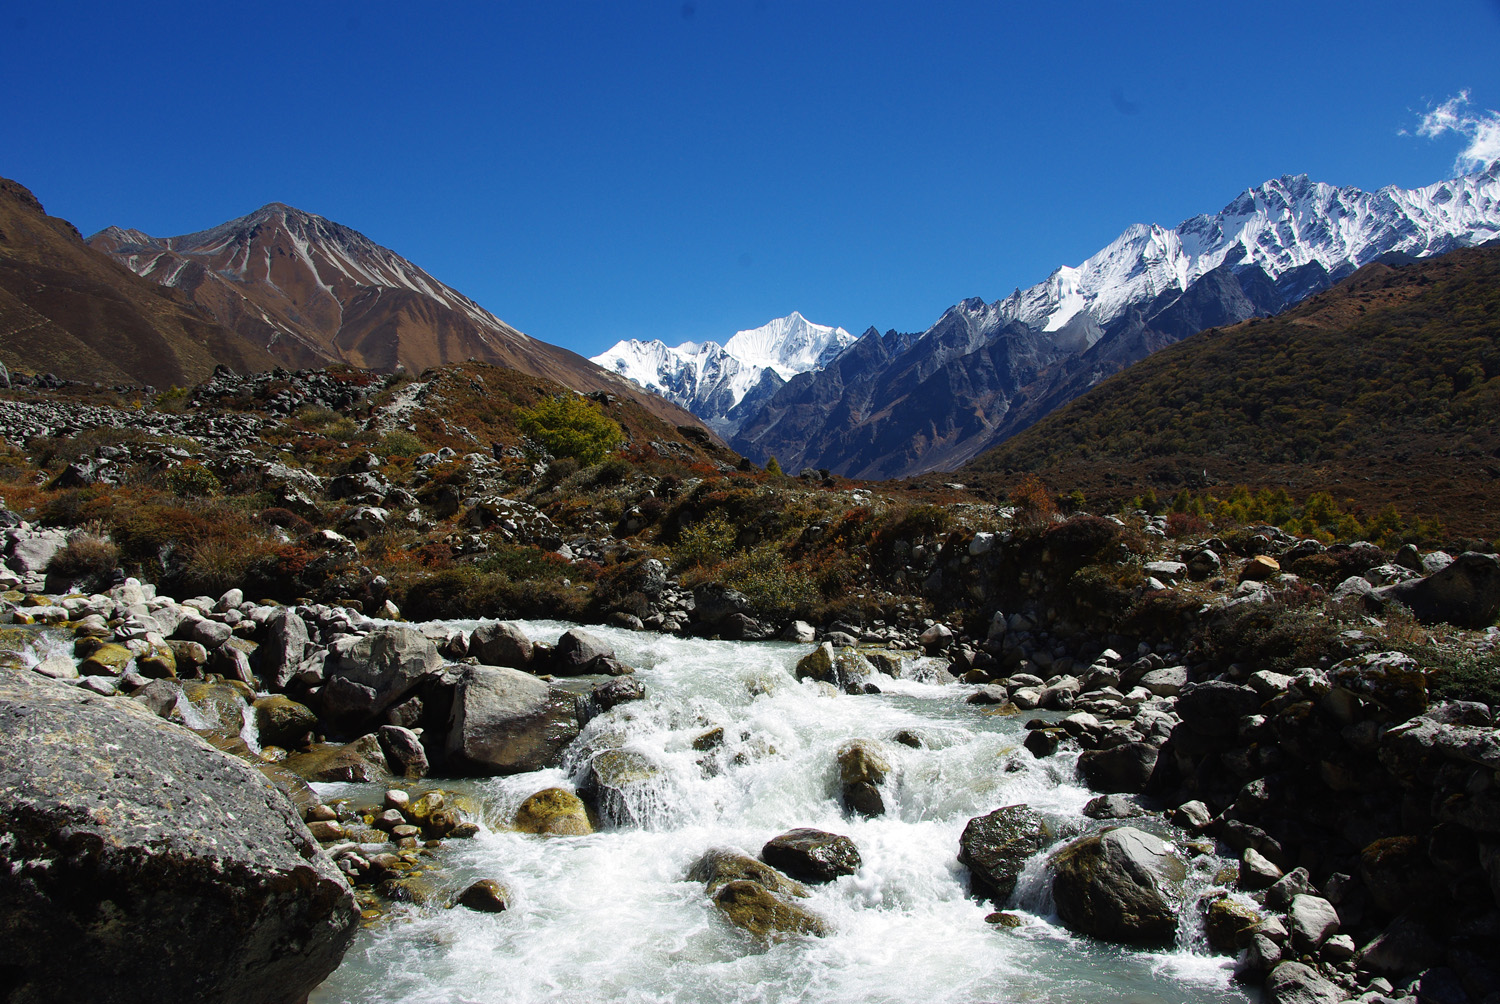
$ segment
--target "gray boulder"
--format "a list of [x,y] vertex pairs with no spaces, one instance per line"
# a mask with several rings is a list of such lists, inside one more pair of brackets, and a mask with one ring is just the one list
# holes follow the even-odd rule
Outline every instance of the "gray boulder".
[[1177,701],[1176,712],[1193,731],[1208,737],[1234,736],[1240,717],[1258,712],[1263,701],[1253,688],[1219,680],[1184,685]]
[[427,754],[417,735],[409,729],[394,725],[384,725],[379,728],[377,736],[381,750],[392,774],[410,780],[425,778],[430,770]]
[[54,555],[67,544],[67,534],[58,530],[48,530],[27,532],[16,530],[11,532],[12,540],[7,563],[15,571],[22,576],[43,573]]
[[35,682],[0,675],[0,789],[6,792],[0,811],[0,939],[4,945],[7,1000],[120,1002],[152,1000],[211,1001],[227,1004],[292,1004],[300,1002],[338,965],[357,930],[359,915],[352,891],[285,798],[253,768],[156,716],[138,702],[109,700],[31,675]]
[[1315,951],[1339,931],[1339,919],[1333,905],[1322,897],[1306,894],[1299,894],[1292,899],[1288,913],[1294,947],[1302,951]]
[[292,680],[306,656],[310,638],[304,621],[294,611],[283,608],[275,611],[266,622],[265,637],[256,653],[262,676],[274,690],[284,690]]
[[531,664],[535,647],[518,626],[510,622],[495,622],[481,625],[473,631],[468,640],[468,651],[479,659],[482,664],[523,669]]
[[1322,976],[1313,968],[1298,962],[1284,961],[1272,969],[1266,980],[1265,987],[1267,1004],[1336,1004],[1347,999],[1348,995],[1337,985]]
[[552,666],[553,671],[560,675],[573,675],[608,671],[604,661],[614,659],[614,650],[597,637],[585,631],[575,629],[566,632],[560,637],[554,650]]
[[972,891],[990,898],[1001,906],[1010,897],[1027,859],[1040,850],[1053,839],[1052,831],[1039,814],[1024,804],[998,808],[987,815],[970,819],[960,839],[959,861],[970,870]]
[[1159,838],[1132,827],[1120,827],[1073,841],[1051,858],[1053,896],[1060,917],[1072,930],[1104,940],[1130,944],[1170,944],[1178,928],[1178,896],[1186,868]]
[[1084,751],[1078,759],[1078,772],[1093,791],[1117,794],[1138,794],[1145,790],[1155,770],[1159,754],[1158,747],[1144,742],[1129,742],[1107,749]]
[[513,774],[538,769],[554,761],[579,732],[572,695],[549,687],[547,683],[520,671],[506,667],[465,666],[454,693],[445,749],[451,766],[478,774]]
[[434,644],[415,629],[404,626],[384,626],[368,634],[337,637],[330,647],[324,669],[327,682],[322,692],[323,713],[337,728],[348,729],[372,719],[413,691],[424,678],[437,673],[444,663]]
[[1423,622],[1445,622],[1468,628],[1481,629],[1493,624],[1500,613],[1500,556],[1466,551],[1439,571],[1425,577],[1382,587],[1373,591],[1369,596],[1379,601],[1395,600],[1410,608],[1415,616]]

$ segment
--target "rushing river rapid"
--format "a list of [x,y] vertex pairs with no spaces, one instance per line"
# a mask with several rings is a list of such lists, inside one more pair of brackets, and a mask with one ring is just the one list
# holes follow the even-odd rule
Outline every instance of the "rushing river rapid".
[[[971,687],[922,683],[919,663],[897,680],[881,678],[882,695],[832,696],[794,678],[793,667],[808,646],[716,642],[593,628],[637,671],[648,696],[589,722],[560,768],[462,785],[491,821],[508,819],[524,798],[546,787],[573,787],[593,754],[608,748],[644,754],[657,772],[613,810],[618,819],[591,836],[540,837],[488,828],[471,841],[450,841],[437,855],[443,883],[459,888],[478,878],[495,878],[511,890],[511,907],[500,915],[402,904],[361,932],[342,965],[311,998],[313,1004],[400,1002],[519,1004],[542,1001],[713,1004],[775,1002],[1222,1002],[1251,1000],[1231,979],[1226,957],[1208,955],[1194,931],[1192,900],[1219,864],[1209,855],[1196,863],[1177,949],[1149,954],[1071,936],[1051,914],[1041,854],[1031,864],[1009,908],[1024,920],[1018,929],[985,923],[994,907],[969,896],[967,871],[956,859],[966,821],[1004,805],[1027,802],[1066,835],[1101,826],[1080,814],[1091,794],[1074,779],[1071,755],[1038,760],[1021,747],[1025,716],[999,716],[963,702]],[[710,847],[738,848],[754,857],[769,838],[803,825],[845,834],[857,844],[864,864],[857,874],[815,887],[805,905],[831,923],[832,934],[764,943],[726,923],[699,883],[683,879],[691,864]],[[869,820],[847,814],[840,803],[837,751],[855,737],[874,741],[895,770],[884,786],[887,814]],[[319,786],[325,796],[379,801],[372,786]],[[522,622],[532,639],[553,642],[570,624]],[[694,739],[716,726],[724,729],[723,745],[709,754],[694,749]],[[903,730],[921,739],[917,749],[892,740]]]

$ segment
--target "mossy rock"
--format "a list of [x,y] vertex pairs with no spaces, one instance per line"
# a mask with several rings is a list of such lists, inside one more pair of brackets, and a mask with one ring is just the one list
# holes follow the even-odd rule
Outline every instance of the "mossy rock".
[[378,741],[374,735],[368,735],[344,745],[328,744],[316,745],[308,751],[289,757],[281,766],[309,782],[381,782],[389,780],[391,776]]
[[618,790],[655,779],[659,773],[658,766],[643,754],[622,750],[607,750],[595,756],[590,763],[590,783],[592,787]]
[[317,716],[311,709],[282,695],[272,695],[256,701],[253,706],[258,730],[262,745],[274,745],[286,748],[301,748],[310,742],[318,724]]
[[890,763],[878,752],[873,744],[865,740],[857,739],[844,745],[837,753],[841,783],[846,786],[863,783],[878,785],[883,783],[892,770]]
[[531,795],[521,805],[516,812],[513,823],[515,829],[525,833],[560,836],[567,835],[587,835],[595,832],[589,821],[585,804],[576,794],[561,788],[549,788]]
[[451,894],[448,887],[433,872],[425,870],[406,874],[384,880],[375,888],[379,895],[388,901],[424,906],[444,905]]
[[729,922],[760,938],[777,939],[796,934],[823,936],[829,933],[829,926],[821,917],[778,897],[760,883],[741,879],[725,883],[713,897],[714,903]]
[[1264,919],[1256,910],[1227,897],[1222,897],[1209,902],[1205,915],[1205,933],[1210,946],[1216,951],[1233,954],[1248,943],[1253,928]]
[[713,895],[730,882],[740,880],[752,881],[781,896],[807,897],[809,893],[804,885],[765,863],[734,850],[723,848],[713,848],[703,854],[691,867],[686,876],[687,880],[705,883],[708,894]]
[[408,804],[405,814],[415,825],[426,826],[431,820],[434,814],[444,809],[448,803],[448,799],[443,791],[435,789],[425,793]]
[[134,653],[126,646],[115,643],[103,643],[79,663],[80,674],[86,676],[120,676],[135,657]]
[[1105,940],[1125,944],[1170,945],[1178,929],[1178,898],[1187,869],[1160,838],[1132,827],[1120,827],[1078,839],[1053,855],[1049,862],[1053,875],[1052,889],[1059,916],[1071,930]]
[[176,655],[168,645],[154,645],[149,651],[136,657],[136,668],[143,676],[153,679],[171,679],[177,677]]
[[237,685],[220,680],[188,681],[182,685],[182,699],[169,712],[169,720],[201,733],[210,730],[222,731],[238,735],[245,725],[245,714],[248,708],[247,697],[254,696],[244,684]]

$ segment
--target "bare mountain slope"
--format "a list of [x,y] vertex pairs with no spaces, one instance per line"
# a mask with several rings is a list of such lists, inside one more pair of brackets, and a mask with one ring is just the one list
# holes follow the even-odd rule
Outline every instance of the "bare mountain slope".
[[219,362],[241,371],[271,368],[277,362],[270,354],[196,310],[187,297],[139,278],[104,254],[87,245],[70,222],[47,215],[37,197],[17,182],[0,179],[0,361],[13,370],[55,374],[67,379],[115,384],[190,385],[206,378]]
[[89,240],[139,275],[179,291],[204,311],[289,366],[316,366],[336,361],[387,372],[402,368],[412,372],[471,359],[503,365],[583,391],[601,390],[636,400],[664,419],[677,425],[699,425],[691,414],[567,350],[529,337],[407,260],[351,228],[279,203],[271,203],[251,214],[199,233],[163,238],[111,226]]

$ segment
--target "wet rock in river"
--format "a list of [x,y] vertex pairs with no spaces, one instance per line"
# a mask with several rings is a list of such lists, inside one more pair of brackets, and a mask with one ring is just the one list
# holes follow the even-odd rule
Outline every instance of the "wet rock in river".
[[838,753],[842,798],[848,808],[867,818],[884,814],[885,807],[880,788],[892,770],[889,762],[867,740],[855,740],[841,747]]
[[742,879],[755,882],[774,893],[784,896],[807,897],[809,893],[805,886],[765,863],[734,850],[725,848],[712,848],[704,853],[691,867],[686,876],[688,880],[704,883],[708,893],[712,895],[729,882]]
[[594,832],[584,803],[576,794],[560,788],[549,788],[529,796],[518,808],[513,821],[515,828],[522,832],[543,835],[587,835]]
[[481,879],[468,886],[457,898],[456,904],[477,912],[492,913],[500,913],[509,908],[511,897],[509,890],[497,881],[489,879]]
[[961,836],[958,860],[970,870],[972,890],[1001,904],[1010,898],[1027,859],[1053,840],[1053,832],[1039,814],[1024,804],[998,808],[989,814],[969,820]]
[[308,745],[318,725],[317,717],[309,708],[282,695],[271,695],[254,702],[253,707],[261,745],[273,745],[289,749],[299,748]]
[[775,837],[762,848],[761,858],[768,864],[800,880],[815,883],[828,882],[844,875],[851,875],[858,871],[862,863],[857,847],[848,837],[810,828],[798,828]]
[[293,755],[281,764],[285,769],[310,782],[376,782],[390,780],[391,774],[376,735],[367,735],[347,744],[321,744],[313,747],[306,752]]
[[1169,944],[1178,929],[1177,900],[1185,873],[1184,865],[1158,837],[1132,827],[1120,827],[1074,841],[1051,857],[1053,895],[1060,917],[1072,930],[1104,940],[1130,944]]
[[829,929],[826,921],[801,907],[785,901],[757,882],[741,879],[725,883],[713,897],[714,903],[730,922],[759,937],[767,938],[792,934],[826,935]]
[[1233,954],[1248,945],[1254,929],[1263,919],[1255,909],[1226,896],[1222,896],[1208,903],[1204,919],[1204,931],[1210,946],[1216,951]]
[[446,744],[450,766],[478,774],[513,774],[538,769],[556,759],[578,732],[573,695],[551,689],[547,683],[521,671],[503,667],[465,666],[455,691]]
[[582,791],[593,803],[599,818],[617,825],[639,824],[645,822],[655,803],[655,785],[661,773],[657,764],[641,753],[624,750],[605,750],[591,759],[581,786]]
[[534,646],[518,626],[510,622],[496,622],[479,625],[468,638],[467,651],[476,656],[482,664],[520,669],[527,669],[533,660]]

